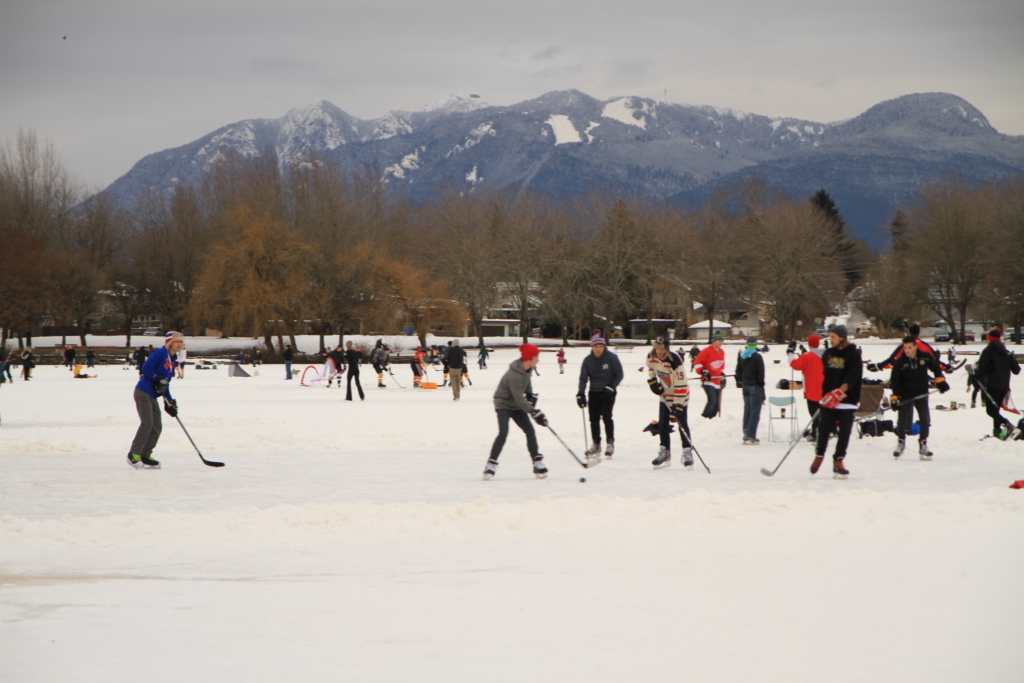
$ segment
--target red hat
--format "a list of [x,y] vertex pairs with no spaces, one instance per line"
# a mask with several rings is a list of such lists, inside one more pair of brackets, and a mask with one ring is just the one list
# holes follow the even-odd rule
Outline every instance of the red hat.
[[820,344],[821,340],[820,335],[813,334],[808,337],[808,344],[810,348],[818,348]]
[[1002,332],[1001,328],[997,327],[986,334],[986,341],[993,341],[1001,340]]
[[526,343],[519,346],[522,361],[523,360],[529,360],[538,356],[540,351],[538,347],[530,343]]

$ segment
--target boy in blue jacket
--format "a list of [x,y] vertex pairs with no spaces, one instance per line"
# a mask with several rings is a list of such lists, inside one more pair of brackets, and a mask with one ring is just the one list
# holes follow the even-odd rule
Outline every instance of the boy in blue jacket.
[[174,418],[178,414],[176,401],[172,397],[169,390],[169,385],[178,364],[176,358],[184,346],[183,336],[179,332],[171,331],[166,334],[164,347],[149,354],[140,371],[140,378],[134,390],[134,398],[140,419],[140,425],[131,446],[127,459],[128,464],[137,469],[161,469],[160,462],[150,457],[162,431],[162,422],[157,397],[164,397],[164,410]]

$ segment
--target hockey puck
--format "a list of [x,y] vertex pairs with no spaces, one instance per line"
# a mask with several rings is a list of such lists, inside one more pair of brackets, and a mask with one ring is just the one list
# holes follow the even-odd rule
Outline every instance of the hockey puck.
[[584,483],[586,482],[586,478],[584,477],[582,477],[578,480],[582,483]]

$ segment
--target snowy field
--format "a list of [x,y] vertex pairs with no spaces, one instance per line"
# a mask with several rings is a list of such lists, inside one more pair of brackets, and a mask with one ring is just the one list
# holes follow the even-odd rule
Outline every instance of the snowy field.
[[[184,422],[207,458],[228,463],[220,470],[203,466],[176,422],[165,416],[159,471],[134,471],[124,460],[137,424],[132,397],[135,372],[101,366],[97,380],[73,380],[63,368],[38,367],[35,381],[0,386],[0,681],[172,682],[189,681],[801,681],[988,682],[1024,680],[1024,491],[1007,487],[1024,476],[1024,442],[978,441],[992,426],[982,410],[934,411],[952,398],[969,404],[963,369],[951,376],[952,392],[932,399],[934,461],[891,457],[895,436],[852,440],[846,482],[808,473],[813,447],[801,442],[773,479],[758,473],[777,464],[789,443],[768,443],[768,407],[762,412],[759,446],[741,447],[742,394],[732,386],[725,390],[723,417],[709,422],[698,416],[705,399],[697,386],[689,417],[694,439],[711,471],[682,469],[677,434],[670,469],[652,471],[658,440],[640,430],[657,414],[639,350],[621,353],[626,376],[616,407],[617,455],[594,470],[583,471],[546,429],[538,435],[551,473],[547,480],[533,479],[522,434],[513,426],[496,479],[483,483],[481,474],[496,428],[490,395],[514,352],[500,349],[455,403],[449,390],[379,389],[369,366],[361,373],[367,400],[348,403],[339,389],[306,388],[283,380],[283,366],[263,366],[253,378],[228,378],[224,366],[171,383]],[[544,352],[534,386],[552,425],[578,454],[584,447],[583,421],[574,400],[579,364],[589,348],[570,348],[566,375],[558,375],[553,353]],[[770,397],[777,379],[790,376],[781,346],[766,355]],[[896,342],[867,343],[864,359],[881,360]],[[407,388],[412,376],[404,364],[394,370]],[[726,346],[729,373],[739,346]]]

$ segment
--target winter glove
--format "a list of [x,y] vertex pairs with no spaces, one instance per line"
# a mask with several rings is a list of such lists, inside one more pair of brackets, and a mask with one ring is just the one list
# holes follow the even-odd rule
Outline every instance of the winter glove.
[[584,394],[580,393],[581,394],[577,394],[576,399],[577,404],[581,409],[587,407],[587,402],[586,398]]
[[807,353],[807,349],[805,348],[803,344],[800,344],[799,349],[801,353],[802,354]]
[[822,407],[834,410],[846,395],[843,391],[837,389],[828,393],[821,399],[820,404]]
[[535,407],[539,397],[538,394],[530,393],[525,394],[526,399],[531,405]]
[[606,386],[604,389],[605,392],[613,397],[615,397],[617,393],[617,391],[615,387],[610,386]]
[[881,370],[881,369],[877,364],[872,362],[867,364],[866,369],[870,372],[877,372]]
[[948,383],[943,376],[934,380],[933,380],[936,387],[939,390],[940,394],[947,392],[950,388]]
[[660,396],[664,394],[664,386],[657,377],[648,379],[648,383],[652,392]]
[[706,382],[710,382],[711,380],[710,372],[706,369],[702,369],[701,371],[701,375],[702,379]]
[[679,405],[673,405],[670,409],[672,415],[675,420],[681,425],[683,420],[685,419],[686,407]]
[[543,412],[539,410],[535,410],[530,413],[530,415],[536,423],[542,427],[547,427],[548,423],[547,419]]
[[727,379],[725,377],[721,377],[720,382],[720,388],[722,389],[726,388],[727,383]]
[[164,398],[164,408],[165,412],[171,416],[176,418],[178,414],[178,409],[177,405],[176,400],[172,399],[168,399]]
[[161,377],[153,383],[154,391],[157,396],[164,396],[166,393],[168,388],[169,382],[166,378]]
[[896,395],[891,395],[889,401],[890,401],[890,405],[892,409],[897,409],[899,404],[900,398]]
[[797,344],[795,341],[791,341],[787,347],[787,353],[795,353],[797,348]]

